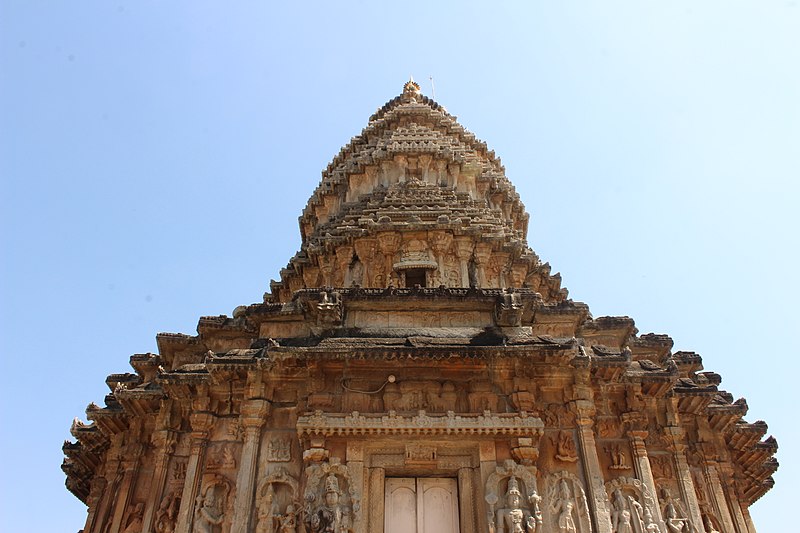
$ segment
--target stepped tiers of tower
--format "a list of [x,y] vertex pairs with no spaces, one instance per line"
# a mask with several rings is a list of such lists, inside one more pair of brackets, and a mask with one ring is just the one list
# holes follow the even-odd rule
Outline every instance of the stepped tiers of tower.
[[301,246],[260,303],[235,308],[233,316],[201,317],[195,335],[158,333],[158,354],[136,354],[129,359],[134,372],[109,375],[105,405],[87,407],[89,423],[73,422],[74,442],[64,443],[66,486],[89,507],[83,533],[545,533],[754,533],[748,507],[772,487],[777,445],[763,422],[746,423],[747,403],[720,389],[721,376],[703,370],[700,355],[674,350],[670,336],[639,333],[630,317],[592,317],[586,305],[569,299],[560,281],[526,244],[528,216],[495,154],[412,82],[371,117],[366,128],[334,158],[300,218]]

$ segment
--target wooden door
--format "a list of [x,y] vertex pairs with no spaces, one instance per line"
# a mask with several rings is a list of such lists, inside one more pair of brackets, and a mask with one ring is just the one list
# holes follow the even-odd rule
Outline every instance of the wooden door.
[[456,480],[448,478],[387,478],[385,484],[385,507],[384,511],[385,521],[384,533],[459,533],[457,485]]

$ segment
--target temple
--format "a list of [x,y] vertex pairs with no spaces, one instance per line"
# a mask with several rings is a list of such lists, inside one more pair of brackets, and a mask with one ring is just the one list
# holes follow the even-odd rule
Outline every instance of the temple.
[[630,317],[593,317],[585,304],[569,299],[560,279],[527,245],[528,215],[495,153],[410,80],[400,95],[386,103],[330,163],[300,217],[301,245],[260,303],[237,307],[231,316],[201,317],[195,335],[158,333],[158,352],[132,355],[133,372],[109,375],[105,406],[88,405],[88,424],[75,419],[71,431],[76,441],[64,443],[66,487],[89,507],[83,533],[537,533],[755,533],[748,507],[772,487],[777,445],[762,421],[746,423],[747,403],[720,389],[721,376],[704,370],[699,354],[675,350],[667,334],[640,334]]

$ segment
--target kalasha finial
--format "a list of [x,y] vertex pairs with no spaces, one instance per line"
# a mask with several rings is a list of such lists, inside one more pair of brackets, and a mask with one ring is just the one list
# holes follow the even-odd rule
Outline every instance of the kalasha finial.
[[407,99],[412,100],[416,100],[416,98],[420,93],[420,85],[413,80],[413,77],[410,77],[409,81],[406,82],[403,88],[403,96]]

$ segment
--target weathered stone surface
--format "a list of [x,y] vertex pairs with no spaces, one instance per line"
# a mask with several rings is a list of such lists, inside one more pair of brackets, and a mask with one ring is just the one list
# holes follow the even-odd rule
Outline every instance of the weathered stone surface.
[[415,519],[386,512],[384,496],[392,485],[392,512],[430,503],[424,494],[407,495],[427,487],[442,498],[459,500],[445,523],[464,532],[752,532],[747,507],[771,488],[777,447],[764,422],[746,423],[747,402],[719,389],[720,375],[703,371],[702,358],[693,352],[672,352],[672,341],[667,335],[639,334],[631,317],[592,317],[586,304],[569,300],[559,277],[526,245],[527,215],[498,158],[439,104],[420,94],[418,85],[410,81],[331,162],[300,218],[302,245],[260,303],[237,307],[232,316],[201,317],[196,335],[158,334],[158,354],[136,354],[129,360],[135,372],[111,375],[105,405],[87,407],[89,423],[73,422],[74,442],[64,443],[66,487],[89,506],[84,533],[175,532],[391,532],[396,520]]

